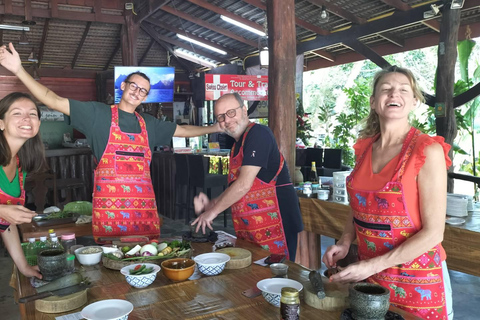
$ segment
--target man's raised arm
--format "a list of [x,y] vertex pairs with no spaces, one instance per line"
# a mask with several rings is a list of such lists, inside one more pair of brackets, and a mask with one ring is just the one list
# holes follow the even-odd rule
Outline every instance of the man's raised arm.
[[35,98],[50,108],[70,116],[70,108],[68,99],[61,97],[46,87],[35,80],[33,78],[23,67],[18,53],[15,49],[12,43],[9,43],[9,48],[11,52],[9,52],[5,46],[0,46],[0,64],[15,75],[27,88]]

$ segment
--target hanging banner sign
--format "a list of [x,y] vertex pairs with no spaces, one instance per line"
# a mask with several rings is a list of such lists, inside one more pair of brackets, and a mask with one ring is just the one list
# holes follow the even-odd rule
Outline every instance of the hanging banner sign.
[[206,100],[216,100],[222,96],[223,94],[236,92],[241,96],[243,100],[252,101],[268,101],[268,76],[233,75],[229,75],[205,74],[205,80]]

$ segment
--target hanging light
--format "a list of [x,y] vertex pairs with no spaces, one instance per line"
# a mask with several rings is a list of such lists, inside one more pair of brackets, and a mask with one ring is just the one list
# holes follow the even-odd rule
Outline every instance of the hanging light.
[[464,4],[464,0],[452,0],[451,7],[451,9],[460,9],[462,8]]
[[27,36],[25,30],[23,30],[18,43],[20,45],[28,45],[30,44]]
[[175,55],[182,58],[198,64],[202,65],[206,67],[214,68],[217,67],[217,62],[209,60],[203,56],[197,55],[193,53],[192,52],[177,48],[177,49],[174,50]]
[[203,47],[215,52],[220,53],[218,54],[226,55],[227,53],[226,51],[218,49],[207,44],[188,37],[184,35],[178,33],[175,35],[181,39]]
[[319,22],[321,23],[325,23],[329,21],[329,12],[327,11],[325,6],[322,6],[321,11],[320,17],[319,18]]
[[244,29],[256,34],[260,36],[264,36],[266,35],[265,32],[260,31],[254,28],[240,22],[236,20],[230,18],[223,15],[220,15],[221,19],[227,22]]

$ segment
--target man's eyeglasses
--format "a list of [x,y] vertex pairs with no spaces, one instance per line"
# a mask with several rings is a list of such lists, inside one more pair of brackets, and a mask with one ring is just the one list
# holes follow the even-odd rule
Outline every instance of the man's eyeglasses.
[[144,97],[145,96],[148,94],[148,90],[144,88],[139,87],[135,82],[125,81],[125,83],[129,85],[129,88],[130,90],[135,92],[138,88],[139,90],[139,92],[140,96]]
[[236,109],[242,108],[244,106],[239,106],[239,107],[232,109],[226,111],[226,113],[220,114],[219,114],[216,116],[217,122],[224,122],[225,120],[225,115],[226,115],[230,118],[232,118],[236,116]]

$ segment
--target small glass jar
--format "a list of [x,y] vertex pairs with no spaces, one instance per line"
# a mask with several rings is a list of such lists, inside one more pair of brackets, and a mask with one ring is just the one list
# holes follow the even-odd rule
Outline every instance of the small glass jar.
[[63,234],[61,237],[61,242],[64,249],[67,254],[68,254],[72,253],[70,249],[72,246],[76,245],[76,241],[75,234],[73,233],[66,233],[68,234]]
[[280,312],[282,320],[298,320],[300,312],[300,305],[299,292],[297,289],[289,287],[285,287],[281,289]]
[[73,254],[68,254],[66,258],[66,272],[69,273],[73,273],[75,270],[75,255]]
[[305,183],[303,186],[303,194],[307,196],[308,197],[310,197],[312,193],[312,184],[310,183]]

